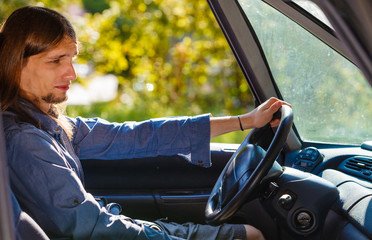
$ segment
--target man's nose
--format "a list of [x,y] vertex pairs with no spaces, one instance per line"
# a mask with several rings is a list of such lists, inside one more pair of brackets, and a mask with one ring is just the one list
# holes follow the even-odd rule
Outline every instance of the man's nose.
[[65,78],[71,81],[72,81],[76,80],[77,76],[75,69],[73,65],[73,63],[69,63],[69,65],[67,67],[65,75]]

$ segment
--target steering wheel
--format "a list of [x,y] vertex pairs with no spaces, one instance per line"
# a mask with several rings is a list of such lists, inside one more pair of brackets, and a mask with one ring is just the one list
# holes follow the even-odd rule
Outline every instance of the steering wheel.
[[218,224],[226,220],[234,214],[244,202],[251,200],[255,196],[255,192],[264,178],[269,172],[286,141],[289,133],[292,127],[293,118],[293,114],[292,110],[289,106],[283,105],[276,114],[281,113],[281,120],[276,132],[267,150],[266,151],[256,144],[263,128],[253,129],[249,135],[245,139],[237,150],[232,156],[220,175],[211,193],[206,206],[205,212],[206,222],[209,224]]

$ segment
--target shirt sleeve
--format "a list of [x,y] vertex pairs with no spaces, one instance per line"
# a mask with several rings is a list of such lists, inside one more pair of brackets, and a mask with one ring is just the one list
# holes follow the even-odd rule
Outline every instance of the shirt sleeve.
[[162,232],[158,232],[142,225],[135,224],[128,220],[124,215],[116,216],[109,213],[94,200],[93,196],[86,192],[80,180],[74,171],[69,168],[63,155],[62,150],[54,139],[45,134],[40,131],[35,130],[13,134],[11,141],[7,142],[7,151],[9,163],[11,186],[23,209],[30,214],[33,218],[50,237],[71,237],[74,239],[127,239],[139,240],[146,239],[173,239]]
[[74,149],[80,159],[124,159],[151,157],[162,155],[168,156],[173,155],[180,155],[193,164],[208,167],[211,165],[210,154],[210,113],[193,117],[177,117],[153,119],[141,122],[137,122],[111,123],[98,118],[90,119],[80,118],[72,119],[76,127],[73,140]]

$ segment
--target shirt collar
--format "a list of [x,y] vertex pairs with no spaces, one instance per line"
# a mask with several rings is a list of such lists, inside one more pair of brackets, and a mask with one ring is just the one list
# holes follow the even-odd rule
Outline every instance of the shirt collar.
[[26,112],[31,116],[39,123],[41,128],[45,131],[52,135],[56,134],[57,133],[61,133],[62,129],[57,123],[57,122],[47,115],[45,114],[33,104],[30,102],[24,99],[20,99],[19,103],[23,110]]

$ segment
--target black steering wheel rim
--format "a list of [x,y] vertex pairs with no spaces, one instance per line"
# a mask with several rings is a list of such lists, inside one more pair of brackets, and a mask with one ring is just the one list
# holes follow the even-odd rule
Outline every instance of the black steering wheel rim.
[[[245,139],[226,165],[219,177],[212,191],[207,203],[205,211],[206,222],[210,224],[218,224],[225,221],[233,215],[239,207],[251,197],[271,168],[285,143],[292,127],[293,119],[293,113],[291,107],[284,105],[278,110],[281,114],[281,120],[269,147],[265,153],[261,153],[260,147],[256,146],[258,137],[261,132],[261,128],[252,130],[250,134]],[[237,164],[236,160],[242,152],[243,152],[248,148],[253,152],[249,157],[255,156],[259,158],[258,163],[254,170],[250,174],[250,176],[246,179],[242,177],[234,183],[242,185],[242,186],[226,204],[223,204],[224,182],[227,177],[231,172],[235,173],[236,164]],[[242,179],[245,183],[241,183]]]

